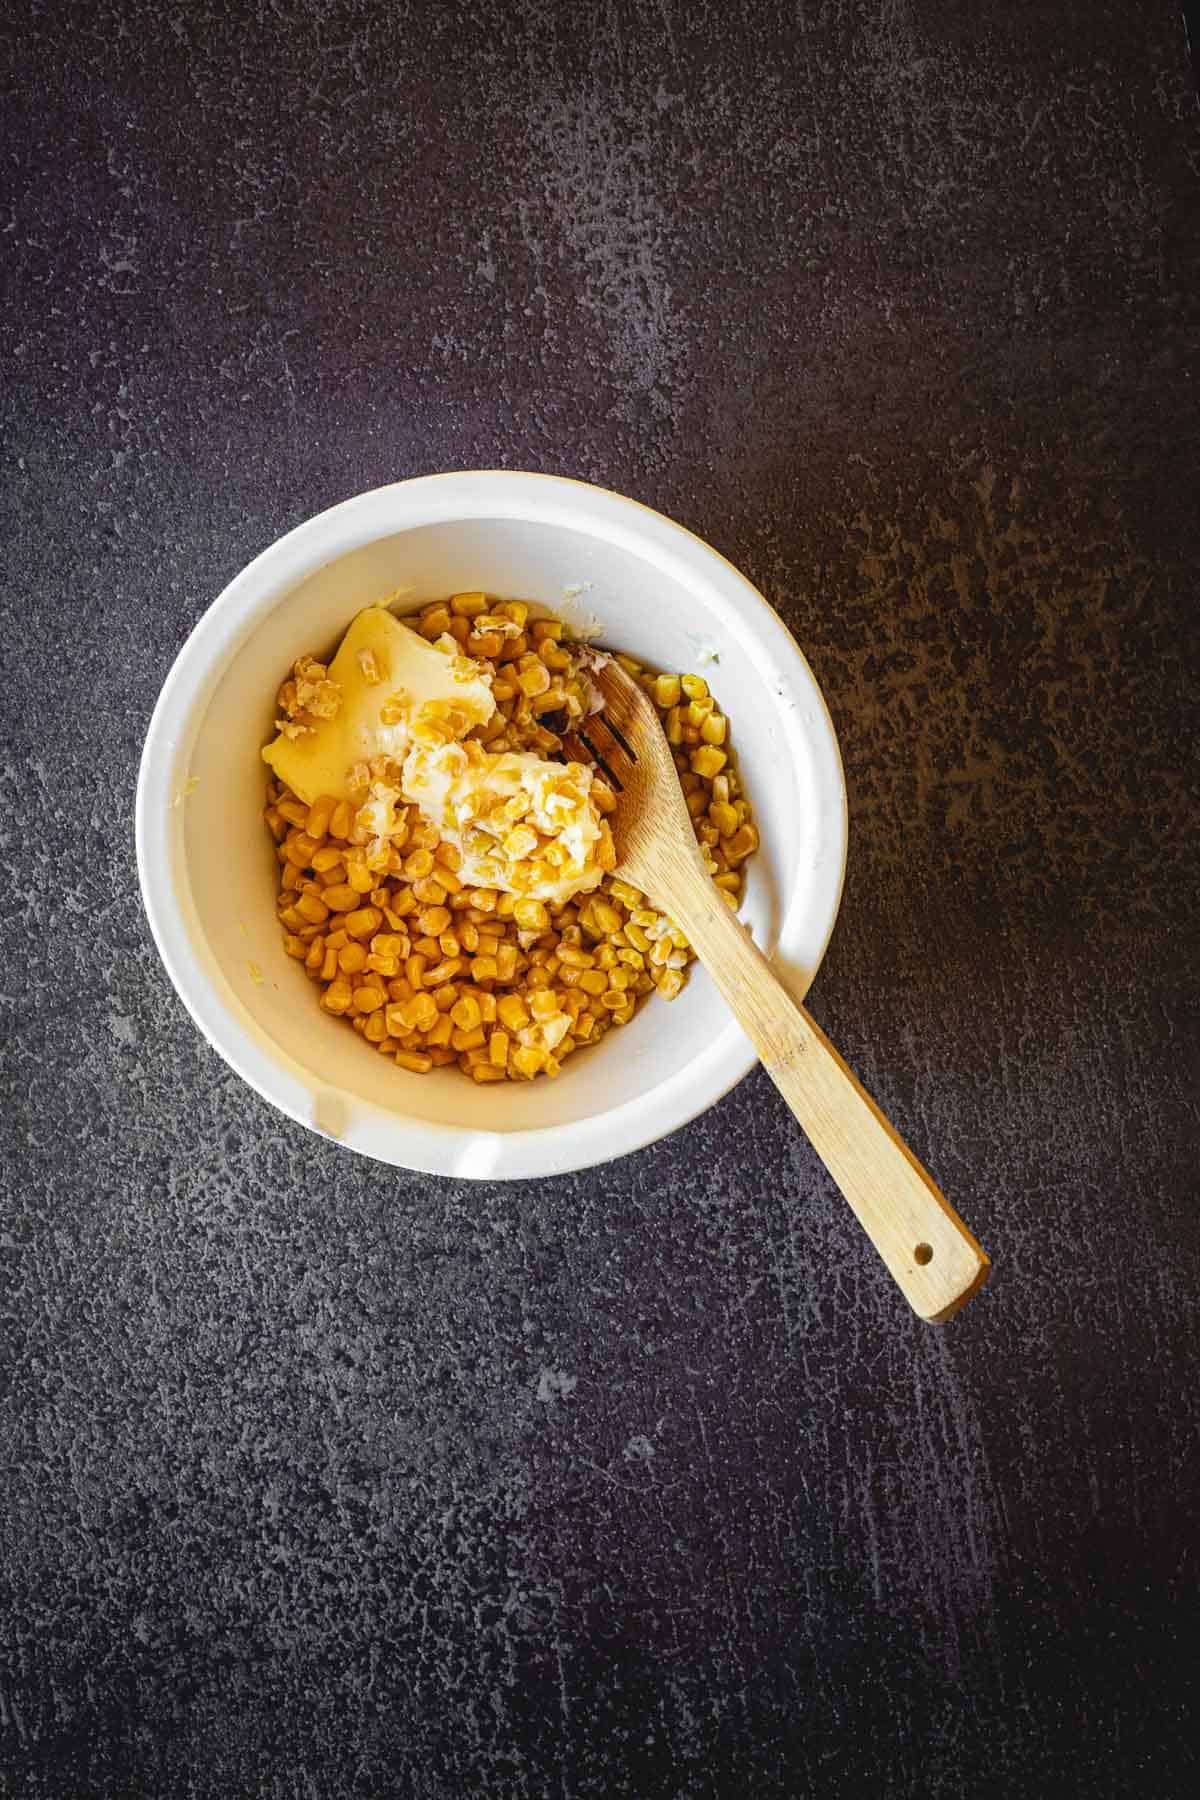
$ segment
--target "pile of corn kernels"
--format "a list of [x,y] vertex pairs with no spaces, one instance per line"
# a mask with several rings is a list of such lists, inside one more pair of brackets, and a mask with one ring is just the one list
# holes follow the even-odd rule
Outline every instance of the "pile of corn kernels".
[[[564,906],[462,884],[458,854],[414,808],[390,848],[385,869],[369,865],[350,803],[323,796],[308,806],[278,782],[271,782],[265,815],[282,873],[278,905],[287,954],[304,964],[326,1012],[346,1018],[368,1044],[413,1074],[454,1064],[478,1084],[557,1075],[567,1057],[632,1019],[642,1000],[655,993],[670,1001],[681,992],[692,951],[680,931],[617,874]],[[589,694],[575,645],[557,619],[531,619],[523,602],[493,602],[477,593],[456,595],[407,621],[431,642],[449,632],[466,654],[490,666],[497,714],[471,734],[492,751],[527,750],[552,758],[587,709]],[[729,756],[727,723],[700,676],[652,673],[624,655],[619,661],[647,690],[662,716],[694,827],[710,872],[732,908],[740,902],[745,861],[758,846],[758,834]],[[592,788],[601,811],[612,812],[617,798],[599,776]],[[321,664],[302,658],[310,681],[326,675]],[[280,705],[292,699],[285,681]]]

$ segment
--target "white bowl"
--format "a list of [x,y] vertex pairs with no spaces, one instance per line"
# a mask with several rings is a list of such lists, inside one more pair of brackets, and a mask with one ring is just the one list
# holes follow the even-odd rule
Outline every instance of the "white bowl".
[[145,909],[163,962],[184,1004],[213,1047],[259,1094],[300,1123],[374,1158],[413,1169],[473,1178],[535,1177],[580,1169],[633,1150],[682,1126],[719,1098],[753,1066],[754,1053],[701,970],[670,1006],[653,997],[629,1025],[569,1059],[557,1081],[476,1086],[452,1068],[421,1076],[402,1072],[319,1008],[301,966],[285,958],[273,909],[277,866],[261,816],[265,773],[258,751],[270,733],[276,687],[298,653],[331,646],[357,609],[401,587],[411,607],[469,588],[537,601],[653,665],[704,672],[729,717],[738,763],[763,838],[748,881],[744,913],[798,998],[819,966],[836,917],[846,860],[845,792],[835,735],[817,683],[792,637],[760,594],[721,556],[686,530],[627,498],[570,480],[494,470],[418,478],[357,496],[296,528],[255,559],[216,599],[180,651],[159,698],[143,749],[136,808],[137,855]]

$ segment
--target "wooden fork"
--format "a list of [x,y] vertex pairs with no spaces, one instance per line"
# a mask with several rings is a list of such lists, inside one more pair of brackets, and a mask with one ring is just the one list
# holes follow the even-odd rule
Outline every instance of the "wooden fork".
[[990,1267],[986,1254],[802,1005],[793,1000],[709,876],[697,843],[668,743],[651,700],[615,661],[609,660],[593,675],[606,706],[575,731],[582,746],[567,749],[598,764],[618,792],[620,801],[612,818],[619,865],[617,872],[677,922],[751,1041],[766,1070],[811,1141],[915,1313],[927,1320],[947,1320],[982,1286]]

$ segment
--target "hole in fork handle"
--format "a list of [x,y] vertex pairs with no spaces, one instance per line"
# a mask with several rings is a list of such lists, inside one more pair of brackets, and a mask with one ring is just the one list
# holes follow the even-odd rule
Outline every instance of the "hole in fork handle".
[[624,785],[597,747],[581,728],[577,728],[575,735],[587,751],[595,764],[601,771],[609,783],[619,793],[624,791]]

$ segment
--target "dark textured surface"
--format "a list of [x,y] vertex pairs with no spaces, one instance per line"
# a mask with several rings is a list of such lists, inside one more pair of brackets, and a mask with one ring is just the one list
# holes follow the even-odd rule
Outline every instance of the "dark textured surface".
[[[3,707],[0,857],[5,939],[0,1297],[0,1783],[15,1796],[1035,1796],[1181,1796],[1198,1792],[1197,1393],[1196,716],[1200,136],[1181,19],[1171,5],[879,0],[645,6],[40,6],[21,0],[2,22]],[[567,471],[637,495],[696,528],[756,578],[794,628],[826,691],[844,747],[853,820],[848,893],[813,1006],[991,1248],[994,1280],[956,1324],[931,1330],[910,1318],[761,1076],[673,1140],[588,1176],[501,1188],[432,1181],[361,1164],[269,1113],[198,1041],[157,963],[138,910],[130,821],[139,740],[168,663],[207,602],[252,553],[323,504],[396,476],[484,464]]]

